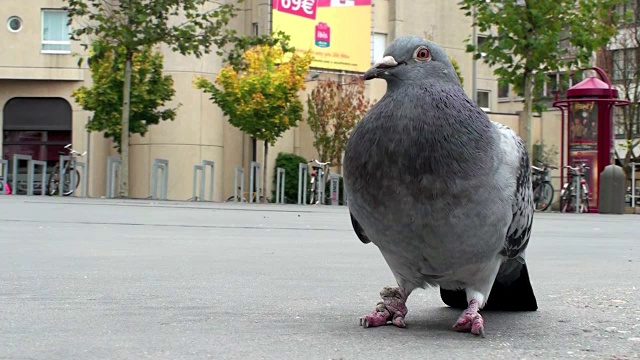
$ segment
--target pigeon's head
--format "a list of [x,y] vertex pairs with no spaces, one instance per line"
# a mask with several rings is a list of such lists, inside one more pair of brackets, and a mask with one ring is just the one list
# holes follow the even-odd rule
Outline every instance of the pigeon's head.
[[386,80],[389,85],[405,82],[455,83],[459,85],[459,80],[453,67],[446,54],[439,46],[432,42],[417,36],[402,36],[394,40],[385,51],[382,59],[377,60],[375,64],[364,74],[364,80],[368,80],[378,78]]

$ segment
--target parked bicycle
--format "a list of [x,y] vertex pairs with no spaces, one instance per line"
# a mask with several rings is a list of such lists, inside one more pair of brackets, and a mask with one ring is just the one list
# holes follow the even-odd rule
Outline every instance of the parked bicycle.
[[534,195],[534,205],[536,211],[545,211],[551,204],[554,197],[554,189],[551,183],[549,174],[550,170],[558,168],[538,161],[536,163],[542,167],[532,166],[532,183]]
[[635,196],[635,206],[640,206],[640,189],[639,187],[635,187],[634,194],[632,194],[631,187],[632,186],[628,186],[626,190],[625,199],[625,204],[626,202],[629,206],[633,206],[631,198],[633,197],[631,196]]
[[[324,188],[327,181],[327,176],[325,175],[329,172],[324,170],[329,166],[330,166],[330,162],[320,162],[316,159],[315,159],[308,162],[307,164],[312,164],[312,171],[310,175],[311,181],[309,201],[309,204],[317,204],[321,203],[320,194],[324,194]],[[321,181],[317,179],[322,179],[322,184]],[[324,187],[321,190],[320,186]]]
[[[585,163],[581,163],[576,167],[566,166],[563,168],[568,169],[568,179],[561,190],[560,199],[560,212],[576,212],[576,200],[578,200],[578,212],[585,213],[589,212],[589,191],[586,179],[587,172],[590,168]],[[577,190],[575,188],[576,182],[580,184]]]
[[[84,157],[87,152],[80,153],[72,148],[72,144],[69,144],[64,147],[67,151],[67,153],[63,152],[58,152],[59,155],[68,155],[71,161],[66,161],[62,173],[64,174],[63,193],[64,196],[71,196],[77,188],[80,182],[80,172],[75,168],[74,163],[75,158],[79,156]],[[51,196],[59,194],[60,173],[61,174],[60,164],[57,164],[53,169],[48,181],[47,194]],[[72,180],[72,172],[75,174],[74,178]],[[70,183],[74,181],[73,185]]]

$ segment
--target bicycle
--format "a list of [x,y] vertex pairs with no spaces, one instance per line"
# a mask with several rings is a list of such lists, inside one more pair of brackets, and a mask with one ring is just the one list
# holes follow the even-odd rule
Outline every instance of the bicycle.
[[[563,168],[568,169],[568,179],[561,190],[560,199],[560,211],[565,213],[568,212],[572,212],[589,213],[589,191],[586,179],[586,172],[590,169],[586,164],[582,163],[576,167],[572,167],[568,165]],[[578,180],[580,185],[576,192],[575,185]],[[579,199],[578,209],[575,208],[576,203],[576,199]]]
[[533,178],[532,181],[534,196],[534,207],[536,211],[545,211],[550,206],[553,201],[555,191],[550,181],[549,170],[558,168],[538,161],[537,163],[543,167],[531,166]]
[[[328,162],[320,162],[316,159],[315,159],[308,162],[307,164],[312,164],[312,171],[310,175],[311,181],[309,201],[309,204],[317,204],[321,203],[320,194],[324,194],[324,187],[321,192],[318,187],[326,184],[326,175],[325,167],[331,164]],[[322,184],[320,184],[320,180],[316,181],[316,179],[322,179]]]
[[[68,155],[71,159],[65,163],[64,169],[62,169],[62,173],[64,173],[63,196],[70,196],[77,188],[80,182],[80,174],[73,164],[75,159],[77,156],[84,157],[87,152],[80,153],[72,148],[72,144],[68,144],[64,148],[69,152],[67,153],[60,151],[57,153],[60,155]],[[57,164],[49,177],[47,189],[47,195],[52,196],[58,194],[60,178],[60,164]],[[71,173],[73,170],[75,177],[75,184],[71,185],[72,178]]]
[[4,179],[4,177],[0,175],[0,189],[3,189],[4,191],[3,195],[10,195],[12,192],[9,183],[8,179]]

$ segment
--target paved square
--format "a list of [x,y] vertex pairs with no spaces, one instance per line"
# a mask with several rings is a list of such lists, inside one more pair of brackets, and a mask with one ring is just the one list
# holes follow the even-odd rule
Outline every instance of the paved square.
[[639,358],[640,349],[640,216],[536,214],[528,255],[529,270],[540,308],[534,313],[484,313],[487,338],[483,339],[451,330],[459,311],[446,308],[435,289],[414,291],[408,302],[407,329],[388,327],[365,329],[358,326],[358,317],[373,309],[381,287],[395,283],[376,246],[361,244],[352,231],[346,207],[334,207],[221,204],[0,196],[0,359],[200,359],[204,358],[227,359],[425,359],[525,359],[580,358],[609,359]]

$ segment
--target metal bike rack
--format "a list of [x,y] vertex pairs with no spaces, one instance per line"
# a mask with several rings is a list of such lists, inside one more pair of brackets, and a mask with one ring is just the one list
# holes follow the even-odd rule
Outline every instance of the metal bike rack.
[[[250,165],[250,184],[249,203],[260,203],[260,181],[261,179],[260,174],[261,166],[259,162],[252,161]],[[253,194],[255,190],[256,196],[254,199]]]
[[115,192],[116,183],[118,188],[118,193],[120,190],[120,186],[119,182],[120,181],[116,182],[116,174],[119,180],[121,165],[121,160],[119,157],[111,156],[107,158],[107,173],[106,184],[106,198],[115,198]]
[[[59,158],[59,173],[58,194],[60,197],[64,196],[64,189],[63,187],[66,174],[65,166],[66,162],[71,161],[71,156],[65,155],[60,155]],[[71,184],[75,184],[75,171],[72,171],[71,178]]]
[[318,202],[322,205],[326,204],[325,203],[325,175],[324,171],[319,171],[319,172],[315,181],[316,181],[317,196],[318,196],[320,201]]
[[580,176],[576,176],[574,177],[575,181],[574,189],[576,201],[575,204],[575,213],[580,213],[580,205],[582,198],[581,194],[582,190],[580,182]]
[[307,198],[307,189],[308,169],[307,164],[303,163],[299,164],[298,188],[298,199],[297,204],[306,204]]
[[[80,174],[81,178],[80,181],[79,186],[81,186],[81,197],[86,197],[87,191],[87,179],[86,162],[77,161],[74,157],[72,160],[72,165],[73,169],[81,168]],[[76,171],[71,171],[71,184],[75,184]],[[72,195],[77,196],[75,190]]]
[[[8,164],[8,160],[0,159],[0,164],[2,167],[2,174],[3,182],[8,182],[8,170],[9,166]],[[0,186],[0,195],[2,195],[6,194],[5,188],[4,186]]]
[[346,206],[348,202],[348,197],[346,187],[346,185],[343,179],[343,196],[342,194],[343,200],[343,205],[345,205]]
[[34,188],[35,168],[37,166],[41,166],[42,170],[41,179],[42,177],[41,192],[41,196],[45,196],[45,187],[47,171],[47,164],[45,161],[33,160],[28,160],[28,170],[27,175],[28,173],[27,182],[28,185],[27,190],[27,195],[32,196],[34,192]]
[[14,154],[13,156],[12,171],[12,188],[11,190],[13,194],[17,194],[18,193],[17,182],[18,164],[19,160],[28,161],[32,160],[32,156],[28,155]]
[[276,199],[275,203],[278,204],[285,204],[285,175],[286,173],[284,168],[280,167],[279,167],[275,170],[277,171],[276,182]]
[[636,165],[640,165],[640,164],[636,164],[635,162],[630,162],[631,168],[631,206],[635,211],[636,203],[636,197],[639,195],[635,193],[636,184],[636,180],[635,175],[636,169]]
[[241,166],[239,166],[234,169],[234,202],[238,202],[238,188],[240,188],[240,202],[244,202],[242,200],[242,196],[244,193],[244,168]]
[[[200,165],[194,165],[193,178],[193,188],[192,199],[199,201],[204,200],[205,194],[205,182],[206,168],[210,167],[210,172],[209,197],[209,201],[213,201],[214,185],[214,161],[203,160]],[[200,181],[199,197],[196,196],[198,179],[198,173],[201,174],[199,183]]]
[[339,205],[340,193],[339,185],[341,177],[340,175],[334,173],[330,173],[329,177],[330,181],[330,189],[331,201],[331,205]]
[[[153,163],[152,186],[152,199],[156,199],[167,200],[168,173],[169,169],[169,164],[168,160],[156,158]],[[162,178],[161,191],[160,198],[157,197],[158,183],[158,175],[157,177],[158,170],[162,171]]]

